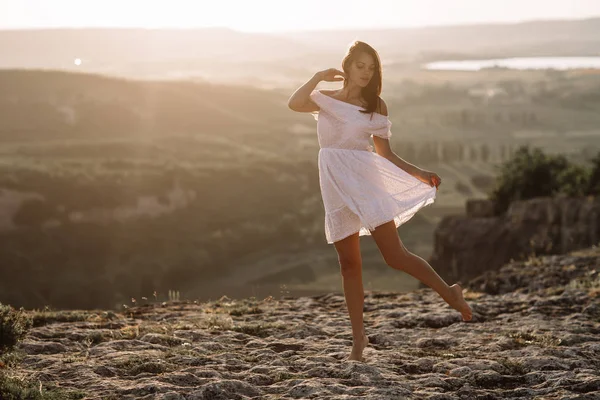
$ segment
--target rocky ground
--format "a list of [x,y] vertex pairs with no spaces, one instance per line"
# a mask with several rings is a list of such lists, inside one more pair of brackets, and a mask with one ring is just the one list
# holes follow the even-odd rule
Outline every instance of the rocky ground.
[[498,271],[485,274],[464,285],[465,294],[474,312],[473,321],[465,322],[429,287],[408,293],[365,293],[365,328],[370,342],[364,353],[364,362],[346,361],[351,348],[350,326],[343,295],[339,293],[310,297],[232,301],[226,297],[207,303],[185,301],[140,305],[117,312],[103,311],[35,312],[35,325],[16,349],[19,364],[5,370],[5,374],[35,383],[42,392],[56,387],[78,391],[80,398],[93,399],[390,399],[600,399],[600,249],[596,247],[558,256],[548,256],[510,263]]

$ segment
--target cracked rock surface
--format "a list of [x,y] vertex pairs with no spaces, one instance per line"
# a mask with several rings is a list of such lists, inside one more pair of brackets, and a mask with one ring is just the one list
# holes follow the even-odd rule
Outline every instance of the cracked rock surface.
[[464,285],[466,298],[473,310],[473,319],[467,323],[431,289],[426,288],[407,293],[366,292],[364,311],[365,329],[370,342],[364,352],[364,362],[346,361],[353,341],[343,293],[334,293],[311,297],[232,300],[226,297],[207,303],[185,301],[140,305],[120,312],[100,311],[61,311],[45,316],[17,347],[24,357],[12,375],[38,380],[44,385],[84,391],[87,399],[162,399],[166,400],[285,399],[563,399],[600,399],[600,249],[591,248],[566,255],[541,257],[505,265],[502,269],[481,276]]

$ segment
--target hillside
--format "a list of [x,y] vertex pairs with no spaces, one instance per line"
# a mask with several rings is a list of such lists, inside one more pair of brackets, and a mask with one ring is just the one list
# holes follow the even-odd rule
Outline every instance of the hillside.
[[[335,251],[324,242],[323,211],[318,182],[316,121],[309,115],[290,111],[285,104],[291,91],[191,82],[152,82],[62,71],[4,70],[0,76],[0,136],[0,274],[12,277],[0,282],[0,301],[26,307],[111,308],[133,297],[166,296],[167,290],[180,290],[185,298],[215,298],[227,292],[232,299],[288,293],[299,295],[326,293],[339,289],[339,268]],[[594,90],[600,77],[578,71],[563,74],[487,71],[482,74],[434,74],[453,80],[452,85],[430,85],[426,73],[395,87],[386,96],[393,125],[392,149],[405,160],[440,174],[444,179],[435,204],[398,229],[406,247],[427,259],[434,252],[434,228],[444,216],[462,213],[467,198],[485,198],[494,185],[497,164],[509,158],[516,147],[527,143],[580,160],[598,151],[599,98]],[[419,284],[411,277],[399,276],[385,264],[375,243],[364,239],[361,244],[367,276],[365,287],[376,290],[410,290]],[[494,84],[508,95],[487,101],[469,93],[471,89]]]
[[0,141],[23,141],[29,139],[63,139],[74,138],[85,139],[170,137],[185,134],[193,134],[200,137],[225,135],[227,139],[240,138],[258,131],[275,131],[287,128],[283,123],[292,120],[285,106],[285,99],[282,95],[249,87],[207,84],[189,81],[175,82],[147,82],[101,75],[59,71],[25,70],[2,70],[0,74],[0,114],[2,118],[0,125]]

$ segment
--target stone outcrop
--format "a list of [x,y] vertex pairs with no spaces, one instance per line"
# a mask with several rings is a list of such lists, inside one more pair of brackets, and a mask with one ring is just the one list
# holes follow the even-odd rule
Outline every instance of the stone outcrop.
[[491,201],[475,200],[467,202],[466,215],[444,217],[437,227],[434,234],[434,249],[429,261],[433,268],[450,284],[459,281],[465,282],[488,271],[497,269],[511,260],[524,260],[533,255],[556,254],[564,254],[569,251],[599,244],[600,238],[600,198],[590,197],[577,198],[551,197],[542,197],[512,203],[508,211],[502,216],[492,216]]

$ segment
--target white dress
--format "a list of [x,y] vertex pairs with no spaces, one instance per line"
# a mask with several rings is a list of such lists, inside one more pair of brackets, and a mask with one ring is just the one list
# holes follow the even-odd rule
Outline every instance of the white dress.
[[392,124],[388,117],[378,113],[361,113],[362,107],[338,100],[324,94],[319,90],[313,90],[309,97],[319,106],[320,111],[312,113],[317,122],[317,132],[320,149],[318,155],[318,163],[320,186],[325,212],[325,234],[328,245],[359,231],[359,236],[371,235],[371,230],[384,223],[393,220],[396,228],[410,219],[419,209],[434,202],[437,188],[425,183],[414,177],[387,159],[374,152],[369,140],[373,135],[389,139],[392,134],[390,129]]

